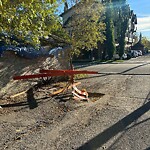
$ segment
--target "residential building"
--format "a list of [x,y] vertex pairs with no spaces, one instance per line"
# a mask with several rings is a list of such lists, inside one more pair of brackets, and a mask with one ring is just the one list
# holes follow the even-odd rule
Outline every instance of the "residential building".
[[131,51],[132,50],[136,51],[141,50],[143,55],[144,54],[146,53],[143,43],[142,45],[142,34],[140,32],[139,40],[136,44],[131,47]]
[[137,39],[136,31],[137,29],[136,24],[137,26],[137,17],[135,13],[134,13],[132,9],[130,12],[130,17],[128,23],[128,29],[127,29],[125,41],[126,41],[126,47],[129,48],[134,45],[134,43],[138,42],[136,41]]

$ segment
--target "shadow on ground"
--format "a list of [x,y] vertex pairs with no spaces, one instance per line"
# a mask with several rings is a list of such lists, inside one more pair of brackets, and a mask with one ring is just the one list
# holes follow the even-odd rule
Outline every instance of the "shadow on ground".
[[[87,142],[76,150],[94,150],[100,147],[104,144],[109,140],[115,136],[119,133],[123,131],[127,130],[127,128],[128,126],[139,118],[144,114],[150,110],[150,101],[148,101],[148,102],[125,117],[113,125],[109,128],[108,128],[98,135]],[[145,121],[147,121],[146,119]]]
[[135,67],[131,68],[121,72],[115,72],[117,73],[113,72],[115,73],[103,72],[99,72],[98,75],[86,77],[78,79],[77,80],[87,79],[101,77],[112,75],[127,75],[142,76],[149,76],[150,74],[150,73],[128,73],[128,72],[141,67],[146,65],[150,64],[150,63],[144,63],[146,64],[139,65]]
[[33,109],[39,106],[37,105],[42,102],[43,99],[46,99],[51,98],[46,96],[44,97],[39,99],[35,99],[34,96],[34,90],[35,89],[31,88],[26,92],[26,98],[27,96],[26,101],[18,102],[17,103],[3,104],[1,106],[2,108],[17,107],[25,107],[25,108],[29,107],[29,109]]
[[[33,109],[37,107],[38,107],[38,105],[43,101],[41,100],[53,98],[49,96],[47,96],[37,99],[34,98],[34,90],[35,89],[31,88],[26,92],[27,97],[27,101],[20,102],[16,103],[8,104],[2,104],[1,106],[2,108],[17,107],[26,107],[24,108],[30,107],[28,108]],[[54,97],[55,100],[59,102],[66,102],[70,100],[73,100],[73,95],[71,94],[71,90],[70,92],[62,93],[55,96]],[[92,92],[88,93],[89,97],[90,100],[93,101],[95,101],[91,99],[96,98],[100,98],[106,94],[100,93],[90,93]],[[83,102],[81,99],[80,102]]]

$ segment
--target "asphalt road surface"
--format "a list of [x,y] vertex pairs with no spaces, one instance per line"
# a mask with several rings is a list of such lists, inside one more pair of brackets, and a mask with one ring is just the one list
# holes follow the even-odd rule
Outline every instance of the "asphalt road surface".
[[[97,65],[88,67],[85,69],[91,70],[98,71],[100,75],[95,78],[95,83],[97,86],[97,90],[110,96],[108,103],[113,107],[109,107],[105,114],[107,121],[106,125],[103,130],[98,133],[92,138],[80,147],[79,149],[93,149],[126,150],[124,149],[131,150],[150,150],[150,55],[147,55],[129,60],[122,63],[116,63]],[[99,89],[98,83],[102,85]],[[102,117],[104,115],[98,114]],[[110,123],[108,126],[108,121]]]

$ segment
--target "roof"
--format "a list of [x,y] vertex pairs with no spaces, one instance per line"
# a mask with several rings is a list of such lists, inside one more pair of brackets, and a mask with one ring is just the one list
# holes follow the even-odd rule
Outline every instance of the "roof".
[[69,12],[69,11],[73,9],[81,3],[82,2],[79,2],[67,10],[65,11],[61,14],[60,15],[61,17],[65,14]]
[[144,45],[139,41],[132,47],[144,47]]
[[144,49],[144,46],[140,41],[138,42],[133,46],[132,47],[133,50],[136,49],[140,50],[139,49],[141,50]]
[[74,5],[74,6],[65,11],[61,14],[60,15],[61,17],[65,14],[67,13],[75,7],[77,5]]
[[133,46],[131,47],[136,49],[137,48],[142,48],[140,47],[144,48],[144,45],[140,42],[142,42],[142,34],[140,32],[139,41]]

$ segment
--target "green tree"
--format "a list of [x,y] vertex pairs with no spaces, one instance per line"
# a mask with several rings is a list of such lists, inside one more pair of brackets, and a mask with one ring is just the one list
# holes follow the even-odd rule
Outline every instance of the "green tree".
[[71,51],[71,55],[78,55],[81,51],[83,49],[90,50],[94,48],[97,48],[97,43],[98,41],[102,43],[103,42],[105,38],[104,33],[105,29],[105,25],[103,21],[104,20],[103,16],[104,10],[104,8],[101,3],[97,2],[94,0],[82,0],[74,6],[74,13],[71,17],[67,25],[66,24],[66,29],[67,29],[69,34],[70,34],[71,41],[70,43],[72,48]]
[[129,16],[130,12],[130,8],[129,5],[126,4],[126,0],[112,0],[114,6],[115,12],[115,17],[114,15],[115,20],[115,23],[117,27],[117,37],[119,45],[119,56],[121,57],[123,55],[125,47],[125,34],[127,30],[128,26]]
[[57,30],[63,30],[58,16],[56,13],[58,2],[55,0],[14,0],[16,1],[8,0],[0,0],[0,21],[1,19],[0,26],[0,33],[4,33],[9,37],[13,36],[14,35],[19,39],[26,41],[26,43],[31,43],[35,45],[40,44],[40,38],[46,37],[53,34],[53,31],[55,34]]
[[106,11],[105,15],[106,17],[105,21],[106,25],[106,42],[105,40],[106,47],[106,51],[108,55],[109,59],[112,59],[113,55],[116,50],[115,44],[114,31],[113,16],[113,9],[111,1],[108,1],[106,4]]
[[147,39],[147,37],[142,37],[142,43],[146,49],[150,50],[150,40]]

